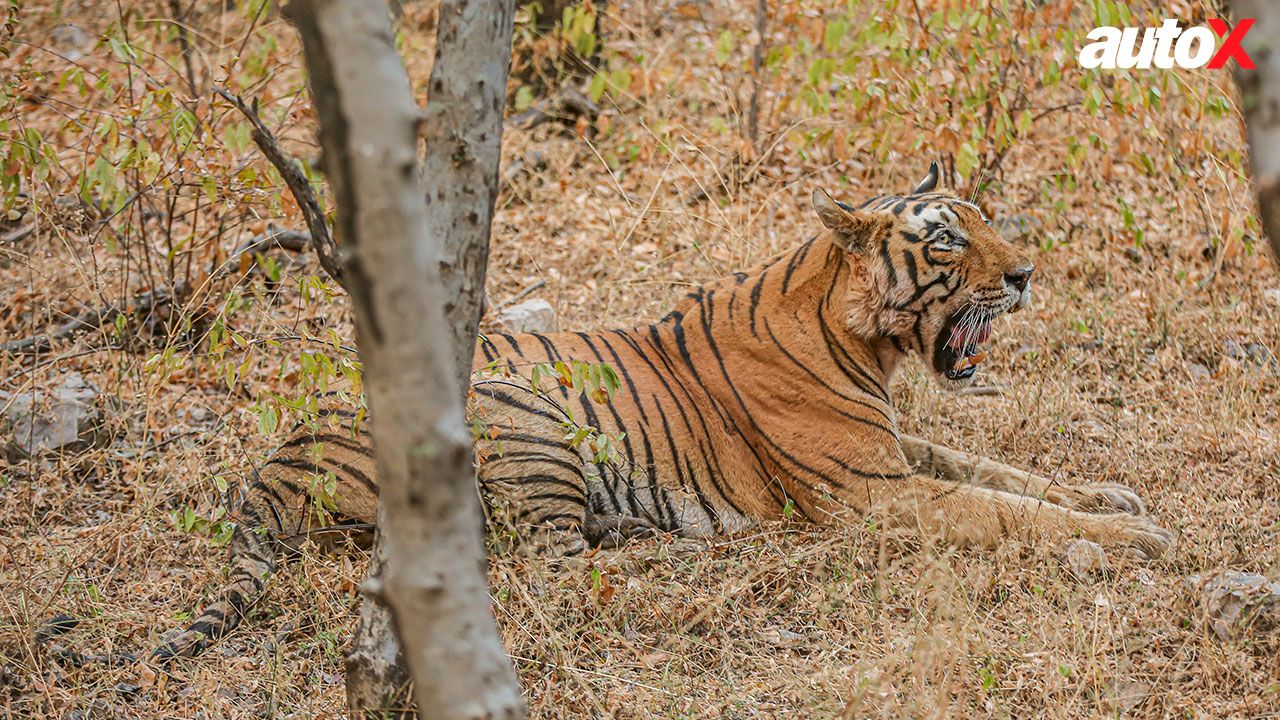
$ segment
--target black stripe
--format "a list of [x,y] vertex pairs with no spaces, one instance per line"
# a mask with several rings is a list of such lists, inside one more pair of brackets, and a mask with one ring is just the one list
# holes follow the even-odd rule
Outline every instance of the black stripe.
[[883,425],[860,417],[854,416],[838,408],[831,406],[835,410],[847,418],[893,435],[897,440],[896,422],[883,407],[874,405],[864,400],[849,396],[832,386],[822,379],[807,366],[801,362],[783,346],[773,333],[766,319],[765,328],[770,338],[781,353],[793,364],[835,396],[841,399],[874,412],[884,419],[888,425]]
[[[622,433],[627,463],[633,466],[637,466],[631,440],[631,433],[614,406],[614,401],[611,399],[605,403],[615,423],[616,433]],[[639,502],[636,496],[634,485],[629,477],[620,479],[626,484],[626,493],[629,507],[633,517],[643,518],[658,526],[663,525],[660,518],[655,519],[650,511]],[[603,357],[592,342],[590,337],[584,333],[577,334],[593,355],[598,363],[604,363]],[[655,498],[654,507],[658,507]],[[584,402],[591,402],[589,398]]]
[[813,244],[812,238],[794,251],[785,271],[780,295],[786,295],[792,276],[796,270],[803,262]]
[[[582,479],[582,469],[580,464],[549,456],[545,454],[531,451],[501,452],[497,457],[481,466],[482,469],[485,465],[494,466],[501,461],[508,461],[525,460],[523,464],[544,463],[563,468],[571,473],[580,480]],[[485,478],[488,480],[496,478]]]
[[[682,323],[683,317],[676,321],[674,329],[675,340],[685,366],[692,377],[693,383],[699,388],[715,410],[725,428],[742,437],[742,432],[727,412],[714,397],[703,381],[694,364],[687,343]],[[710,333],[710,325],[707,319],[707,307],[705,304],[700,315],[704,335],[712,355],[716,359],[727,382],[727,374],[724,370],[723,360]],[[708,479],[721,497],[739,514],[745,514],[730,498],[720,482],[718,473],[708,473]],[[766,465],[753,444],[744,438],[744,444],[755,456],[762,471],[762,476],[767,478],[769,474]]]
[[544,515],[535,520],[525,520],[525,513],[520,513],[515,518],[516,522],[530,525],[537,526],[549,523],[553,525],[559,521],[565,520],[569,521],[571,525],[580,525],[583,519],[582,517],[566,513],[555,513]]
[[527,503],[542,502],[552,500],[568,503],[577,506],[585,507],[585,496],[579,496],[551,491],[533,494],[522,497],[519,501],[523,503]]
[[526,413],[547,419],[557,423],[565,421],[566,417],[559,417],[547,410],[536,408],[523,402],[514,396],[496,388],[498,384],[510,385],[504,381],[494,380],[484,380],[476,382],[473,386],[478,394],[482,393],[493,400]]
[[500,334],[501,337],[510,345],[512,349],[520,358],[524,359],[524,354],[518,342],[515,337],[509,334]]
[[[639,344],[626,333],[615,332],[649,368],[652,376],[660,382],[682,420],[692,446],[689,450],[698,449],[700,457],[708,475],[719,472],[718,458],[707,449],[711,435],[705,420],[700,413],[693,413],[701,429],[701,435],[696,433],[685,409],[696,410],[698,404],[684,383],[676,383],[682,395],[678,397],[667,377],[675,377],[674,367],[663,349],[656,327],[651,326],[646,341],[654,350],[653,354],[663,365],[665,372],[658,368]],[[684,480],[679,458],[676,454],[679,450],[667,427],[666,438],[673,455],[673,466],[676,470],[681,487],[696,485],[696,475]],[[665,424],[666,418],[662,404],[655,395],[655,404]],[[726,503],[737,512],[742,512],[730,498],[724,498]],[[677,513],[671,508],[673,519]]]
[[524,475],[493,477],[487,477],[480,481],[482,485],[489,485],[497,483],[503,483],[515,486],[530,484],[541,484],[557,486],[572,490],[578,493],[577,499],[579,502],[585,499],[587,495],[585,487],[582,482],[576,482],[548,474],[530,474]]

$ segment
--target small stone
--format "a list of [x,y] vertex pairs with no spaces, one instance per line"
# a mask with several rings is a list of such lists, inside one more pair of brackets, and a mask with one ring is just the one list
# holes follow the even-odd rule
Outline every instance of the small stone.
[[216,421],[217,417],[210,409],[197,405],[187,408],[178,410],[179,417],[184,417],[194,424],[204,424]]
[[1229,338],[1225,341],[1224,346],[1225,354],[1232,359],[1242,359],[1247,356],[1245,350],[1233,339]]
[[508,332],[517,333],[546,333],[555,332],[557,328],[557,320],[554,308],[545,300],[537,299],[519,303],[503,309],[494,322]]
[[79,620],[69,615],[59,614],[48,619],[34,632],[34,638],[37,644],[43,645],[56,638],[69,632],[79,625]]
[[84,29],[74,23],[62,23],[52,28],[49,37],[54,47],[59,50],[59,54],[69,62],[78,61],[91,51],[96,41],[95,37]]
[[7,430],[13,433],[8,447],[20,456],[34,456],[80,449],[91,445],[100,426],[101,416],[97,401],[98,391],[77,373],[70,373],[56,390],[40,390],[14,395],[0,392],[0,405],[7,403],[8,409],[4,418]]
[[1277,360],[1268,347],[1259,343],[1251,343],[1244,348],[1245,356],[1251,361],[1260,366],[1265,365],[1269,365],[1276,366]]
[[1208,367],[1198,362],[1191,362],[1186,365],[1187,372],[1193,380],[1200,381],[1210,377],[1212,373]]
[[1206,620],[1216,636],[1224,640],[1235,638],[1249,630],[1264,632],[1280,624],[1280,583],[1260,575],[1235,571],[1221,571],[1190,576],[1186,581],[1191,591],[1199,594],[1199,605]]
[[761,640],[777,647],[788,648],[795,647],[804,643],[807,639],[805,635],[788,630],[784,628],[768,628],[757,632],[757,637]]
[[1062,558],[1067,567],[1078,577],[1085,578],[1104,572],[1107,566],[1105,553],[1100,545],[1087,539],[1077,538],[1066,543],[1062,550]]
[[1229,337],[1224,343],[1224,352],[1227,357],[1240,361],[1246,361],[1259,367],[1269,365],[1275,366],[1277,363],[1276,359],[1269,348],[1261,343],[1253,342],[1244,345]]
[[1138,681],[1115,681],[1108,684],[1103,702],[1104,709],[1109,713],[1119,716],[1123,716],[1141,706],[1150,695],[1152,687],[1149,683]]

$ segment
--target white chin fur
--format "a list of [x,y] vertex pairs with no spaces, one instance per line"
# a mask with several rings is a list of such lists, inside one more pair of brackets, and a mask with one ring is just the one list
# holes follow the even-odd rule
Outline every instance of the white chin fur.
[[1030,307],[1031,301],[1031,291],[1030,287],[1028,287],[1022,291],[1018,298],[1012,306],[1009,312],[1016,312]]

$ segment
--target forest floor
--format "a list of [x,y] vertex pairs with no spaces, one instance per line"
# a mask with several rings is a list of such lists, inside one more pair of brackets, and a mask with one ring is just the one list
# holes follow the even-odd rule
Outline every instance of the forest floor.
[[[1258,236],[1229,71],[1088,74],[1074,66],[1073,38],[1100,23],[1084,2],[896,2],[879,14],[868,3],[772,2],[765,36],[756,32],[755,2],[624,1],[607,4],[599,117],[506,130],[503,167],[512,168],[494,222],[488,293],[496,304],[539,281],[563,328],[587,330],[656,321],[688,288],[755,264],[816,232],[808,196],[818,186],[847,201],[908,189],[940,155],[964,194],[983,184],[977,201],[1037,263],[1033,308],[1000,324],[979,383],[1000,389],[993,395],[953,395],[938,388],[918,361],[909,362],[893,384],[902,429],[1068,482],[1124,482],[1178,540],[1168,556],[1146,564],[1115,558],[1104,576],[1076,578],[1052,550],[1011,542],[994,551],[959,551],[917,544],[865,525],[826,529],[785,522],[706,542],[657,537],[594,555],[564,571],[515,555],[494,557],[490,570],[496,616],[534,718],[1047,717],[1275,718],[1280,710],[1280,636],[1260,631],[1223,641],[1207,630],[1187,577],[1220,568],[1280,576],[1280,276]],[[144,652],[199,608],[226,570],[224,492],[263,458],[293,421],[289,405],[343,383],[353,364],[349,307],[309,254],[279,252],[214,273],[238,245],[272,227],[303,229],[298,209],[251,142],[243,119],[209,91],[215,86],[262,99],[262,116],[299,158],[315,160],[314,119],[295,36],[276,8],[253,2],[166,15],[177,3],[28,3],[3,26],[4,217],[0,217],[0,334],[5,342],[48,331],[72,314],[160,289],[180,296],[27,354],[0,354],[0,390],[14,394],[57,388],[75,371],[100,391],[106,441],[86,450],[0,464],[0,714],[14,718],[335,718],[343,713],[342,650],[352,630],[365,560],[357,553],[308,552],[282,569],[241,630],[163,676],[137,664],[69,666],[32,639],[53,614],[82,618],[59,642],[87,653]],[[431,2],[405,3],[399,43],[423,103],[435,24]],[[513,105],[546,94],[534,80],[512,83]],[[1161,10],[1192,21],[1204,16],[1199,2],[1173,2]],[[543,71],[555,41],[521,39]]]

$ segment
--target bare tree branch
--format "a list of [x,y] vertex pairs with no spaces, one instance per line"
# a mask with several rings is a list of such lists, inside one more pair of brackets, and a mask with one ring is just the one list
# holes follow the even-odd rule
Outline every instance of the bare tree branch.
[[[11,354],[36,354],[50,350],[56,342],[68,339],[78,333],[99,328],[103,325],[112,322],[121,314],[150,312],[153,307],[173,298],[184,297],[190,288],[184,283],[179,283],[172,295],[164,290],[152,290],[140,293],[131,298],[124,308],[113,304],[85,310],[69,316],[65,321],[49,332],[0,344],[0,352]],[[296,231],[270,230],[245,242],[217,267],[212,270],[207,283],[210,284],[240,267],[239,258],[275,247],[301,253],[310,243],[310,236]]]
[[747,140],[751,143],[758,157],[759,151],[759,133],[758,129],[761,77],[766,39],[768,12],[768,0],[758,0],[756,10],[755,24],[756,42],[752,52],[751,64],[752,86],[745,131]]
[[[67,339],[80,332],[99,328],[103,325],[114,321],[120,315],[133,313],[144,314],[174,297],[164,290],[160,289],[137,294],[123,307],[116,305],[110,305],[89,309],[70,315],[67,320],[49,332],[0,344],[0,352],[17,355],[26,354],[36,354],[50,350],[56,342]],[[186,284],[180,283],[176,289],[176,296],[183,296],[187,290]]]
[[303,213],[318,258],[323,269],[340,284],[344,284],[341,252],[334,241],[325,220],[322,206],[311,184],[298,161],[286,153],[258,115],[257,100],[251,108],[239,97],[221,88],[214,88],[213,92],[226,100],[239,110],[250,122],[253,128],[252,137],[255,143],[280,174]]
[[0,235],[0,244],[5,244],[19,242],[34,232],[35,228],[35,223],[26,223],[28,224],[18,226]]

